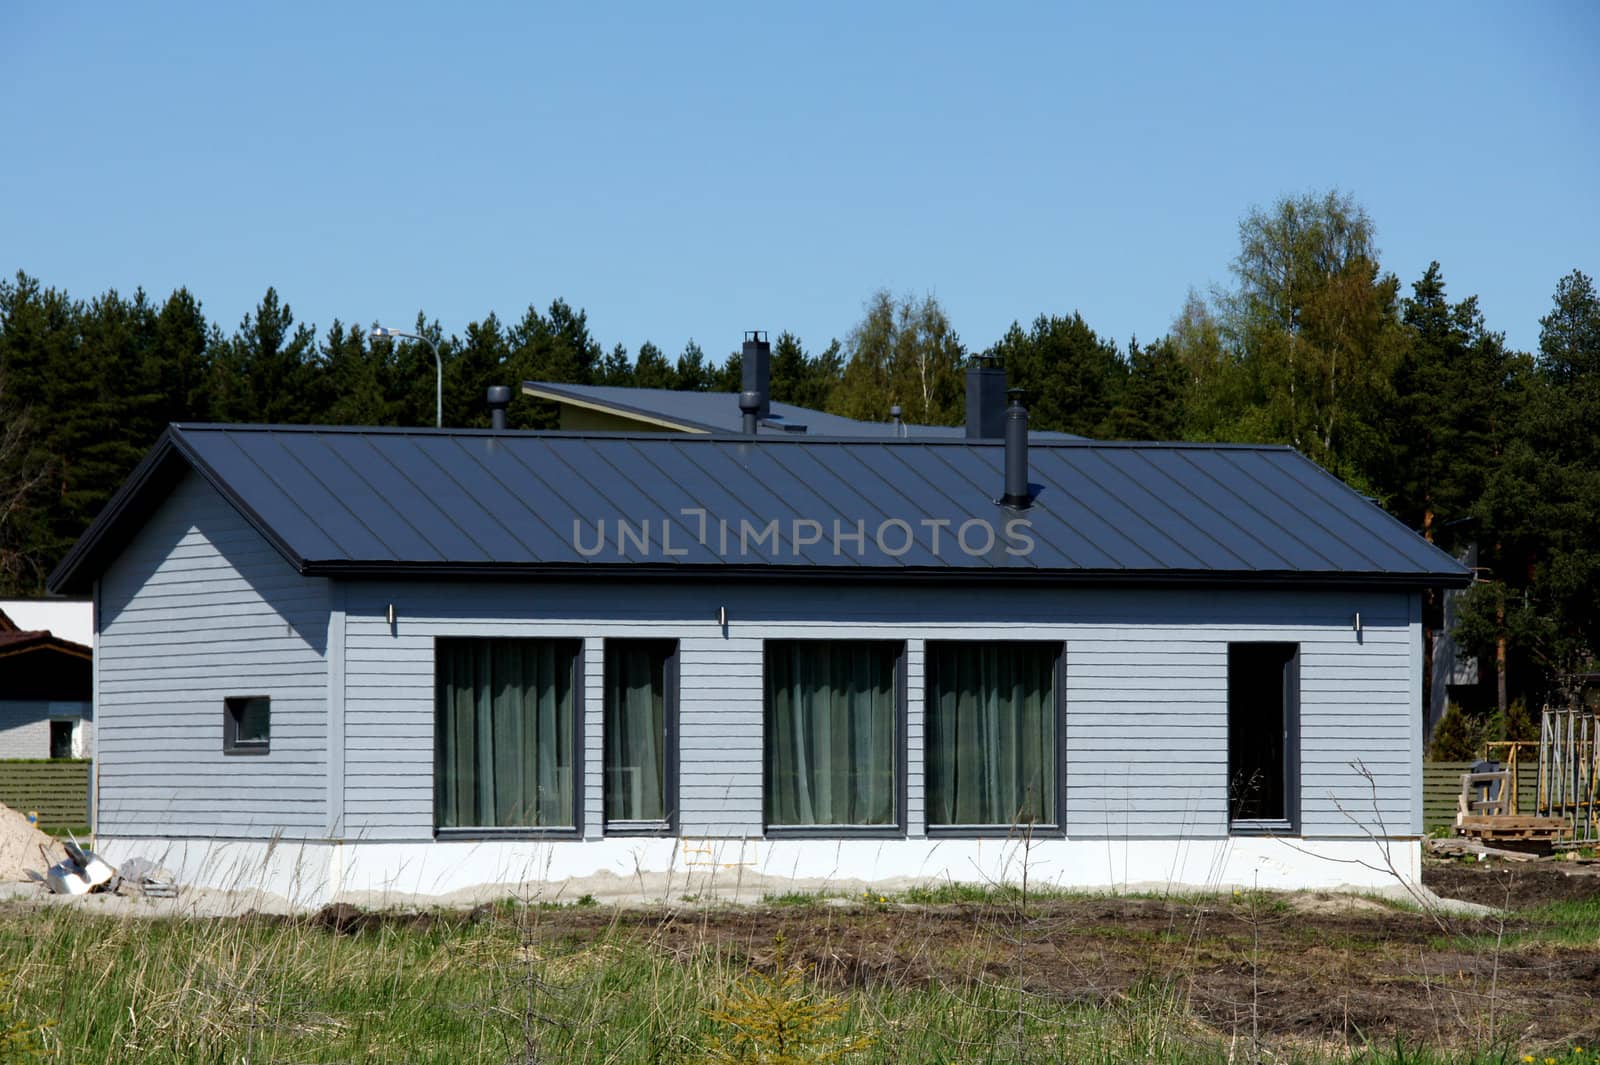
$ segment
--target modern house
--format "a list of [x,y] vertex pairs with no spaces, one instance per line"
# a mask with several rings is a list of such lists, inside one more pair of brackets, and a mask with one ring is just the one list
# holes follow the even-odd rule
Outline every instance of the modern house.
[[1025,411],[1013,405],[998,439],[993,409],[975,410],[970,438],[842,439],[795,433],[598,433],[173,425],[50,579],[52,591],[94,595],[97,627],[97,845],[114,859],[143,853],[201,881],[257,862],[271,884],[298,883],[318,898],[356,892],[442,893],[487,884],[610,873],[973,881],[1019,875],[1059,885],[1367,886],[1420,875],[1421,590],[1466,583],[1467,570],[1290,448],[1027,439]]
[[[92,649],[88,646],[56,635],[46,629],[26,629],[4,610],[0,610],[0,759],[66,759],[86,756],[92,744]],[[43,604],[39,614],[50,616],[63,615],[72,604]],[[24,611],[31,605],[25,602],[20,604]]]

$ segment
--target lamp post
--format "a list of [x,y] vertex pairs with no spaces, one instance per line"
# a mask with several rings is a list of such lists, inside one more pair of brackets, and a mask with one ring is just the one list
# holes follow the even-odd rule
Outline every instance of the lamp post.
[[408,338],[426,343],[432,351],[436,362],[436,428],[442,428],[442,361],[436,344],[426,336],[375,325],[371,333],[372,338]]

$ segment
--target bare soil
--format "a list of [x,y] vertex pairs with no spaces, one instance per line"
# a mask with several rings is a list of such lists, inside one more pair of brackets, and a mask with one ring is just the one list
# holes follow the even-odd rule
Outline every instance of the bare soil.
[[1503,908],[1524,909],[1549,903],[1600,898],[1600,864],[1558,861],[1527,862],[1448,860],[1427,862],[1424,867],[1423,883],[1440,896]]
[[[1424,914],[1350,895],[1242,895],[1201,901],[1127,898],[1049,898],[1020,909],[1010,904],[773,906],[681,911],[565,909],[551,912],[543,934],[573,942],[609,929],[684,957],[706,950],[759,966],[770,965],[775,939],[782,934],[789,956],[809,963],[818,979],[840,991],[871,986],[1023,987],[1029,994],[1105,1008],[1155,986],[1177,996],[1205,1025],[1221,1035],[1248,1038],[1253,1024],[1264,1038],[1296,1044],[1405,1043],[1471,1049],[1600,1041],[1600,941],[1574,946],[1535,941],[1530,934],[1548,926],[1516,912],[1488,917]],[[1514,907],[1600,894],[1600,880],[1552,868],[1430,864],[1425,880],[1439,893],[1504,905],[1508,892]]]

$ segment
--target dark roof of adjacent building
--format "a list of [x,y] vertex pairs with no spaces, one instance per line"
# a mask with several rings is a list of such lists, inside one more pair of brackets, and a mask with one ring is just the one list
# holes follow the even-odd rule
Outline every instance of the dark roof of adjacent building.
[[[706,434],[742,432],[742,417],[736,393],[686,391],[618,386],[594,386],[525,381],[521,388],[526,395],[608,413],[681,432]],[[966,427],[863,421],[778,401],[769,401],[770,413],[757,428],[760,434],[786,435],[803,431],[809,436],[927,440],[964,440]],[[1033,430],[1034,439],[1080,439],[1072,434]]]
[[1030,507],[1016,511],[1000,505],[1004,451],[1000,442],[867,440],[646,433],[601,434],[174,424],[49,578],[54,592],[86,589],[189,468],[215,487],[301,574],[331,576],[781,576],[1174,583],[1371,583],[1414,587],[1467,583],[1463,566],[1291,448],[1268,446],[1036,441],[1030,449]]
[[93,652],[89,647],[56,636],[45,630],[23,630],[0,610],[0,699],[59,701],[89,701],[93,692]]
[[22,630],[4,611],[0,609],[0,658],[18,655],[25,652],[48,651],[84,658],[92,657],[92,651],[89,647],[53,635],[49,630]]

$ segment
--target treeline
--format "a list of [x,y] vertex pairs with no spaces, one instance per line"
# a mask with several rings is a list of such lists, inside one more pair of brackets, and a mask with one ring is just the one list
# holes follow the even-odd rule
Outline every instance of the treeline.
[[[1474,296],[1453,297],[1438,263],[1406,283],[1380,267],[1373,222],[1349,196],[1288,197],[1243,217],[1230,288],[1190,296],[1163,337],[1123,344],[1096,332],[1078,313],[1038,315],[981,348],[966,345],[935,298],[872,294],[851,331],[814,350],[787,331],[773,341],[772,397],[863,419],[886,420],[895,404],[911,423],[955,424],[963,418],[963,367],[975,354],[996,358],[1026,391],[1035,426],[1102,438],[1290,443],[1455,555],[1474,547],[1481,580],[1464,600],[1455,635],[1489,667],[1476,713],[1500,716],[1511,701],[1573,698],[1600,645],[1600,302],[1590,278],[1577,270],[1558,281],[1536,353],[1515,352],[1485,321]],[[229,333],[210,320],[187,288],[156,302],[142,291],[77,299],[21,273],[0,285],[0,593],[37,593],[47,573],[169,421],[432,425],[434,416],[434,359],[426,344],[371,339],[368,326],[336,320],[322,331],[298,322],[274,289]],[[602,346],[583,312],[558,299],[506,323],[492,313],[453,336],[419,313],[412,329],[436,343],[444,363],[444,424],[485,427],[484,390],[525,380],[732,392],[739,387],[738,354],[713,359],[691,338],[673,355],[654,344]],[[552,410],[519,396],[509,413],[514,428],[550,428]],[[1428,623],[1440,624],[1439,602],[1432,600]]]

